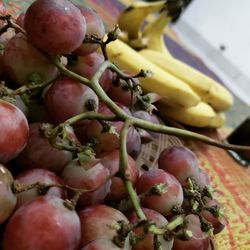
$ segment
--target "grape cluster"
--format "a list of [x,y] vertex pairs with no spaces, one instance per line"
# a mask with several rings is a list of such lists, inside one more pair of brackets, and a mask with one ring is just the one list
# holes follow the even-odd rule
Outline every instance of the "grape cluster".
[[146,75],[142,72],[134,75],[109,63],[104,47],[116,37],[117,28],[105,35],[107,31],[99,15],[87,5],[77,6],[67,0],[37,0],[15,20],[9,16],[1,16],[0,21],[0,163],[0,227],[1,249],[8,250],[46,249],[51,250],[100,250],[131,249],[135,250],[152,249],[200,249],[211,249],[211,235],[221,232],[225,224],[221,206],[213,196],[207,174],[200,169],[196,155],[184,146],[174,146],[164,149],[160,154],[157,169],[148,168],[145,172],[137,165],[136,160],[141,151],[142,144],[152,142],[164,128],[151,100],[152,95],[142,93],[138,77]]

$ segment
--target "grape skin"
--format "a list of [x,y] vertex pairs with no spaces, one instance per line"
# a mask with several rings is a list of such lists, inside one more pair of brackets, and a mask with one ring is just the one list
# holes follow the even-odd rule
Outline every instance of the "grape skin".
[[142,194],[149,191],[153,186],[160,184],[166,184],[166,192],[160,195],[146,195],[141,201],[142,206],[152,209],[160,213],[165,216],[171,214],[171,209],[175,206],[181,206],[183,201],[183,191],[181,186],[177,179],[172,175],[168,173],[161,169],[153,169],[155,170],[150,170],[141,175],[136,184],[136,190],[138,194]]
[[47,113],[49,117],[53,122],[57,124],[63,122],[71,117],[81,113],[89,111],[94,111],[89,108],[89,101],[94,104],[93,108],[98,109],[99,104],[99,100],[97,96],[92,89],[83,84],[79,82],[66,77],[61,77],[55,81],[46,93],[45,98],[45,108]]
[[[82,5],[77,5],[86,21],[87,30],[86,33],[87,37],[94,36],[98,38],[103,39],[103,38],[105,34],[105,27],[103,22],[97,12],[96,12],[92,9],[86,6]],[[83,43],[74,53],[78,55],[86,55],[90,54],[94,52],[99,48],[99,44]]]
[[31,44],[23,34],[19,33],[7,42],[5,47],[3,56],[4,72],[16,83],[20,85],[24,85],[31,81],[32,76],[35,72],[39,78],[39,83],[43,82],[48,81],[55,78],[58,74],[58,69],[38,50]]
[[[50,171],[43,169],[35,168],[37,169],[28,170],[21,173],[15,178],[15,180],[22,184],[27,185],[39,182],[40,183],[44,184],[48,184],[63,185],[63,182],[61,178],[60,178],[54,173]],[[22,192],[17,195],[17,200],[16,209],[18,208],[25,203],[35,199],[36,198],[40,195],[37,190],[38,189],[32,189]],[[42,195],[49,196],[55,196],[61,198],[65,198],[65,194],[64,190],[58,187],[53,187],[48,190],[46,194],[42,194]]]
[[28,143],[24,149],[16,159],[16,161],[24,170],[38,168],[46,169],[56,173],[60,173],[64,167],[72,158],[72,153],[68,151],[64,150],[59,150],[55,148],[49,143],[48,139],[40,134],[39,129],[41,125],[40,123],[33,123],[29,125],[30,129],[30,133]]
[[24,22],[25,28],[27,32],[27,35],[31,42],[37,47],[52,55],[63,54],[69,53],[73,51],[79,47],[84,39],[86,32],[86,23],[85,19],[81,14],[80,10],[69,1],[65,0],[37,0],[29,6],[26,12]]
[[25,116],[22,111],[12,104],[0,99],[0,156],[0,163],[6,163],[15,158],[23,150],[27,143],[29,134],[29,129],[27,120]]
[[0,210],[0,224],[1,224],[10,217],[15,208],[17,199],[15,195],[12,191],[11,186],[14,180],[12,175],[8,169],[3,165],[0,162],[0,205],[1,203]]
[[97,205],[88,207],[84,210],[80,210],[78,214],[80,218],[82,231],[81,241],[81,245],[84,246],[91,241],[98,239],[107,239],[112,240],[117,233],[115,228],[110,226],[118,223],[118,221],[123,221],[128,224],[128,220],[125,215],[118,210],[108,206],[99,204]]
[[64,201],[57,197],[39,197],[33,201],[26,203],[17,210],[9,220],[4,233],[3,246],[3,250],[21,250],[34,249],[38,250],[51,249],[68,249],[73,250],[79,248],[81,230],[79,217],[75,211],[71,210],[64,206]]
[[[167,219],[164,216],[157,212],[151,209],[143,208],[143,211],[147,219],[155,223],[157,227],[161,228],[162,227],[166,226],[168,223]],[[132,248],[134,250],[142,250],[140,249],[147,250],[154,250],[154,238],[152,233],[147,233],[145,238],[142,238],[144,239],[138,241]],[[164,240],[161,235],[158,238],[162,245],[162,249],[167,250],[171,250],[173,245],[173,239],[169,241]],[[134,223],[138,222],[138,219],[134,211],[127,216],[130,222]],[[134,232],[139,235],[144,233],[143,232],[143,227],[138,227],[134,229]]]

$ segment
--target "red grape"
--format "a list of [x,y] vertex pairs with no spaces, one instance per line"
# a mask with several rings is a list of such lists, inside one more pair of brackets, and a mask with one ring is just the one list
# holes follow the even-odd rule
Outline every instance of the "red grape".
[[63,200],[57,197],[38,197],[33,201],[26,203],[15,212],[9,221],[4,232],[3,247],[4,250],[21,250],[34,249],[38,250],[53,249],[68,249],[73,250],[79,247],[81,232],[80,221],[76,212],[65,207]]
[[192,151],[187,148],[183,146],[170,146],[162,151],[160,154],[158,161],[158,166],[162,169],[171,174],[175,176],[182,185],[186,185],[187,183],[187,179],[190,177],[196,176],[199,171],[199,165],[198,160],[196,156]]
[[[15,180],[25,185],[36,183],[38,182],[42,184],[51,184],[62,185],[63,181],[54,173],[50,171],[44,169],[40,169],[36,168],[37,169],[28,170],[23,172],[16,177]],[[16,208],[18,208],[25,203],[29,201],[33,200],[40,195],[37,189],[31,189],[26,191],[22,192],[17,195],[17,203]],[[64,190],[58,187],[52,187],[43,195],[50,196],[56,196],[61,198],[65,198],[65,194]]]
[[121,248],[114,244],[111,240],[107,239],[101,239],[101,238],[92,241],[80,249],[83,250],[121,250],[121,249],[125,250],[129,250],[132,248],[128,244]]
[[[101,161],[106,168],[108,168],[112,177],[111,182],[112,180],[111,188],[107,198],[108,199],[112,201],[119,201],[122,199],[126,198],[128,195],[127,191],[124,185],[123,180],[120,176],[113,176],[119,172],[119,151],[117,150],[113,150],[115,151],[108,152],[102,155],[101,160]],[[139,171],[136,165],[136,163],[131,156],[128,155],[128,168],[126,173],[128,178],[130,179],[134,186],[139,176]]]
[[150,170],[141,175],[136,184],[136,190],[138,194],[142,194],[149,191],[156,185],[161,184],[165,184],[166,188],[165,192],[159,195],[157,194],[148,194],[143,198],[142,198],[141,202],[144,207],[149,208],[161,213],[165,216],[171,214],[171,209],[175,206],[181,206],[183,201],[183,191],[181,186],[177,179],[172,175],[168,173],[161,169],[153,169],[155,170]]
[[66,77],[62,77],[54,82],[52,86],[47,90],[45,97],[45,107],[48,114],[51,120],[56,123],[60,123],[78,114],[92,110],[96,107],[98,110],[99,101],[97,96],[92,89],[81,83],[72,79]]
[[[203,209],[200,213],[206,220],[212,224],[214,229],[213,232],[215,234],[217,234],[221,232],[224,228],[227,222],[225,217],[221,214],[218,214],[218,216],[214,216],[210,211]],[[222,207],[221,204],[215,199],[210,199],[206,198],[205,201],[205,205],[211,207],[212,207],[218,210],[220,209],[221,211]]]
[[133,106],[135,103],[137,99],[136,100],[136,95],[132,93],[127,84],[123,79],[116,79],[116,76],[114,76],[113,83],[109,89],[107,93],[112,100],[120,103],[128,107]]
[[[164,227],[168,222],[166,218],[164,216],[157,212],[153,210],[145,208],[143,208],[143,211],[147,219],[155,223],[157,227]],[[140,249],[147,250],[154,250],[154,237],[152,233],[147,233],[145,238],[141,240],[140,240],[134,245],[132,249],[135,250],[142,250]],[[162,236],[159,236],[158,239],[161,243],[161,245],[162,249],[167,250],[172,250],[173,240],[167,241],[162,238]],[[134,223],[138,222],[138,219],[135,212],[133,212],[127,216],[130,222]],[[144,232],[143,227],[138,227],[134,229],[134,232],[139,235],[142,235]]]
[[69,1],[67,0],[37,0],[29,6],[26,12],[24,22],[28,37],[33,44],[37,47],[53,55],[69,53],[80,47],[81,44],[84,39],[86,32],[86,23],[85,19],[81,14],[80,10]]
[[25,13],[20,13],[17,18],[16,20],[16,24],[23,28],[24,30],[24,25]]
[[91,206],[83,210],[79,211],[79,215],[81,223],[82,232],[81,241],[82,246],[84,246],[90,242],[97,239],[107,239],[112,240],[117,234],[115,227],[111,227],[121,221],[128,223],[128,220],[123,213],[118,210],[108,206],[104,205],[94,205],[96,206]]
[[[133,112],[133,116],[140,119],[151,122],[155,124],[161,124],[161,122],[159,118],[154,114],[150,114],[149,112],[141,110],[140,110]],[[139,132],[141,136],[142,143],[147,143],[152,141],[156,138],[158,138],[158,133],[153,132],[140,129]]]
[[[76,61],[72,61],[74,62],[68,65],[69,69],[78,74],[90,80],[99,68],[104,61],[104,56],[94,52],[88,55],[84,56],[78,56]],[[105,91],[107,91],[110,87],[112,83],[112,78],[113,76],[112,72],[108,69],[106,69],[102,75],[99,81],[100,84]]]
[[25,147],[28,140],[29,130],[27,119],[21,110],[12,104],[8,102],[4,101],[0,99],[0,128],[1,126],[0,135],[0,163],[6,163],[17,156]]
[[61,176],[66,184],[72,187],[90,190],[95,189],[94,191],[86,192],[81,195],[78,201],[78,205],[81,207],[85,207],[91,205],[97,204],[103,202],[108,193],[110,189],[111,182],[109,178],[110,174],[109,170],[103,166],[103,165],[99,160],[95,159],[90,159],[85,162],[81,164],[78,159],[74,159],[67,164],[62,172]]
[[[89,37],[94,36],[101,39],[104,37],[105,33],[105,27],[103,22],[97,12],[96,12],[92,9],[86,6],[80,5],[76,6],[79,8],[86,21],[87,30],[85,35]],[[87,43],[83,43],[75,52],[76,54],[81,55],[87,55],[94,52],[98,49],[99,45],[100,44]]]
[[[25,169],[29,169],[40,168],[49,170],[56,173],[60,173],[64,167],[72,158],[72,153],[68,151],[64,150],[59,150],[53,147],[49,142],[47,138],[40,133],[40,129],[41,123],[31,123],[30,126],[30,133],[28,143],[25,148],[17,158],[17,163],[21,165]],[[71,136],[74,138],[74,135]]]
[[191,231],[193,235],[191,239],[187,240],[183,240],[175,239],[174,241],[173,250],[208,250],[209,248],[209,240],[203,233],[201,229],[200,221],[198,216],[194,215],[190,214],[192,215],[188,215],[185,217],[187,224],[187,225],[186,229]]
[[[104,151],[104,152],[111,151],[115,149],[119,148],[119,135],[123,126],[124,123],[122,121],[112,122],[111,121],[111,125],[115,128],[115,133],[111,133],[103,132],[103,126],[99,121],[95,120],[92,120],[86,129],[86,134],[88,139],[94,138],[98,139],[99,144],[98,144],[96,148],[97,152]],[[104,105],[100,105],[99,108],[99,113],[109,115],[113,115],[112,111],[106,106]]]
[[14,181],[12,175],[9,171],[4,165],[0,164],[0,205],[1,203],[0,210],[0,224],[1,224],[10,217],[15,208],[17,199],[15,195],[14,193],[13,195],[12,189],[11,189],[13,181]]
[[7,43],[4,52],[3,63],[4,61],[4,69],[6,73],[12,80],[21,85],[26,84],[32,80],[33,74],[36,74],[40,82],[48,81],[56,77],[58,73],[57,69],[46,57],[31,44],[23,34],[18,33]]
[[127,140],[127,153],[135,159],[138,157],[141,151],[142,146],[141,139],[139,132],[133,127],[130,127],[128,131]]

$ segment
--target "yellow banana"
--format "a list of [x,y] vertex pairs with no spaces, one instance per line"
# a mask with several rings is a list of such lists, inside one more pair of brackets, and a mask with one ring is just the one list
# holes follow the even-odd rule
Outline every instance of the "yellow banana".
[[185,83],[179,79],[166,72],[159,67],[154,64],[141,55],[136,51],[130,47],[125,43],[118,39],[117,40],[108,44],[106,48],[109,60],[116,64],[121,68],[135,74],[137,74],[141,69],[153,71],[153,76],[151,77],[141,78],[140,81],[142,89],[147,92],[154,92],[159,95],[163,97],[164,102],[165,102],[172,106],[185,107],[189,107],[194,106],[198,103],[200,99],[198,95]]
[[119,27],[122,31],[126,31],[128,34],[128,38],[132,40],[134,39],[138,39],[141,35],[141,27],[147,16],[152,13],[160,11],[164,6],[166,3],[166,1],[147,2],[135,1],[122,12],[118,20],[118,23]]
[[[170,57],[172,57],[165,44],[164,37],[164,31],[167,25],[170,21],[172,17],[169,16],[167,11],[163,11],[160,15],[155,18],[155,20],[154,20],[147,25],[145,27],[143,31],[142,32],[141,40],[145,41],[144,42],[145,48],[152,50],[158,51],[164,55]],[[130,40],[130,46],[131,44],[132,48],[135,43],[136,42],[132,40],[131,42]]]
[[218,113],[216,113],[216,115],[212,120],[209,126],[209,127],[214,128],[218,128],[224,126],[226,119],[226,115],[222,112]]
[[204,127],[208,127],[217,128],[223,126],[225,121],[225,116],[222,114],[216,114],[215,112],[210,105],[206,103],[201,101],[196,106],[187,108],[180,108],[170,107],[164,104],[159,104],[157,107],[159,112],[162,116],[162,117],[166,119],[170,118],[176,121],[186,125],[203,128]]
[[224,87],[211,78],[205,75],[197,70],[178,60],[172,57],[167,56],[157,51],[145,49],[138,52],[143,56],[167,72],[187,83],[201,98],[204,101],[208,103],[217,111],[223,111],[229,109],[233,103],[233,98],[230,92]]

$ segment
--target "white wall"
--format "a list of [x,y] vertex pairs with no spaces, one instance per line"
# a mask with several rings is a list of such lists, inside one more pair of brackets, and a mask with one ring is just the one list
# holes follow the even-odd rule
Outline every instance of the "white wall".
[[[213,68],[218,71],[218,73],[226,82],[230,88],[237,92],[235,93],[242,98],[250,105],[250,0],[193,0],[181,17],[177,24],[173,27],[180,36],[186,41],[187,45],[191,47]],[[221,45],[225,45],[225,50],[223,51],[219,49]]]

